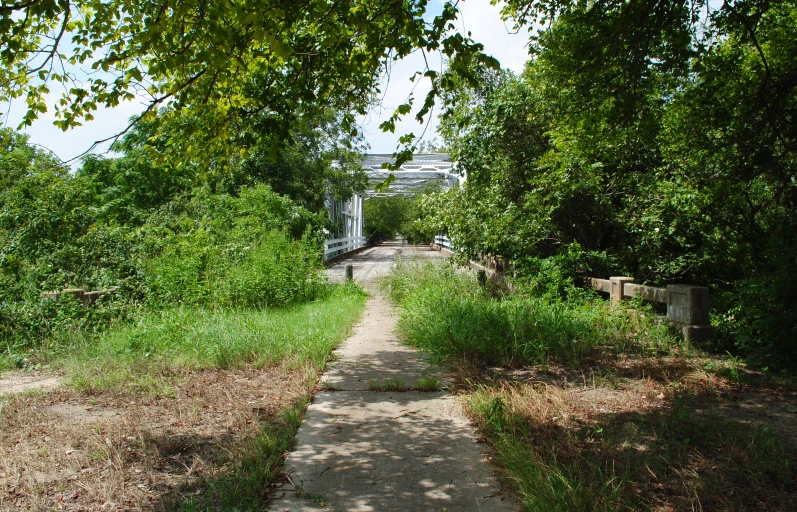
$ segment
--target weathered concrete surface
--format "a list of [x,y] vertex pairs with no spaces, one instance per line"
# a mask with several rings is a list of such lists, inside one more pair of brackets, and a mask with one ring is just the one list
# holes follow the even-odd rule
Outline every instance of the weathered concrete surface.
[[[297,435],[297,447],[289,456],[285,467],[290,480],[278,488],[270,508],[271,512],[339,511],[343,512],[486,511],[507,512],[517,510],[514,501],[495,476],[457,399],[444,392],[395,391],[369,392],[370,382],[414,387],[420,379],[431,376],[445,380],[439,368],[431,366],[415,351],[400,344],[393,332],[396,320],[392,305],[385,299],[378,296],[369,299],[365,314],[353,333],[336,352],[336,356],[322,382],[336,390],[318,392]],[[398,245],[375,247],[330,269],[331,280],[342,280],[345,264],[355,264],[355,280],[376,291],[376,278],[389,272]],[[403,258],[443,258],[438,252],[402,247]]]
[[340,391],[318,393],[299,432],[297,449],[290,455],[286,469],[294,485],[284,485],[271,511],[296,512],[327,510],[354,512],[379,511],[515,511],[513,501],[503,493],[475,440],[472,428],[464,417],[455,398],[444,393],[398,392],[351,392]]
[[378,292],[378,281],[379,277],[386,275],[390,272],[391,267],[395,262],[395,255],[399,250],[402,258],[409,261],[431,259],[441,260],[448,257],[439,251],[435,251],[425,246],[415,246],[402,244],[398,242],[389,242],[368,249],[348,259],[339,262],[328,269],[329,280],[333,282],[345,282],[345,266],[351,264],[353,268],[354,280],[372,292]]
[[413,388],[420,380],[435,377],[442,382],[444,379],[437,368],[430,367],[416,351],[399,343],[393,332],[396,322],[392,306],[386,299],[377,296],[369,299],[363,319],[359,322],[351,336],[335,351],[336,359],[330,362],[322,381],[324,386],[337,390],[364,390],[373,389],[372,384],[390,383]]

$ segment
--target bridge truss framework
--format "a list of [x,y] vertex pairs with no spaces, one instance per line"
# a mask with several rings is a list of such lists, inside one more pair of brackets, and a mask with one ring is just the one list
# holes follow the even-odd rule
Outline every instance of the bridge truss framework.
[[[363,202],[371,198],[379,197],[410,196],[433,189],[453,188],[466,179],[454,170],[454,165],[448,154],[419,154],[413,156],[413,160],[404,164],[396,171],[385,170],[382,165],[392,161],[392,154],[370,154],[366,155],[361,165],[368,178],[368,189],[362,194],[356,194],[345,200],[337,199],[329,195],[327,199],[327,207],[332,223],[338,227],[328,235],[329,239],[326,244],[324,258],[328,259],[362,248],[368,242],[363,235]],[[392,174],[394,180],[382,190],[379,186],[389,179]]]

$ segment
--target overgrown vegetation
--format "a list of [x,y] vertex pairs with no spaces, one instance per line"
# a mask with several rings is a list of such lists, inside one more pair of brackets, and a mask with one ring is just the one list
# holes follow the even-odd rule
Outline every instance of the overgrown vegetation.
[[384,282],[388,293],[400,306],[399,332],[406,341],[453,367],[457,390],[493,451],[495,459],[526,511],[615,510],[790,510],[797,506],[797,449],[792,412],[795,387],[752,372],[737,359],[720,360],[685,344],[648,312],[609,306],[607,302],[549,275],[529,286],[518,280],[511,291],[501,278],[480,283],[474,272],[448,264],[400,264]]
[[96,339],[61,348],[66,358],[63,364],[75,388],[91,392],[123,388],[160,393],[168,389],[169,383],[189,371],[217,368],[222,369],[249,367],[260,368],[277,364],[310,365],[316,368],[323,368],[329,355],[361,312],[364,302],[364,294],[352,286],[336,287],[314,302],[276,310],[239,309],[215,310],[184,306],[161,310],[142,315],[134,323],[111,330]]
[[[258,154],[243,160],[232,170],[206,175],[193,168],[169,169],[152,167],[140,142],[147,139],[148,124],[141,125],[117,145],[125,156],[115,159],[89,158],[73,175],[46,152],[27,145],[25,137],[8,130],[2,131],[0,201],[0,368],[27,364],[36,348],[50,348],[55,341],[75,336],[92,337],[115,325],[161,309],[179,306],[228,309],[269,308],[304,303],[326,293],[322,272],[321,251],[325,218],[321,200],[330,183],[339,194],[363,186],[361,175],[350,174],[348,167],[331,167],[332,158],[345,158],[345,151],[327,140],[331,127],[306,128],[292,150],[273,160]],[[74,300],[43,301],[40,293],[64,288],[117,289],[88,309]],[[272,190],[294,191],[294,180],[310,179],[295,200]],[[313,176],[303,176],[307,168],[314,168]]]
[[424,199],[431,191],[414,196],[370,197],[364,203],[364,234],[372,244],[392,240],[399,236],[411,244],[428,244],[432,242],[436,233],[433,228],[422,221],[419,206]]
[[480,286],[475,273],[462,271],[452,264],[437,264],[429,262],[422,265],[405,263],[396,268],[385,282],[390,297],[401,305],[403,310],[399,325],[400,331],[408,342],[434,355],[439,360],[450,358],[467,358],[494,365],[515,365],[560,363],[579,364],[599,349],[650,355],[665,354],[679,350],[679,343],[662,324],[657,326],[647,314],[607,307],[605,302],[573,288],[570,302],[518,292],[509,294],[494,285]]
[[[560,265],[563,275],[632,275],[637,282],[661,286],[680,282],[711,287],[713,323],[719,328],[718,350],[731,352],[770,369],[797,366],[797,288],[797,228],[796,140],[794,116],[797,105],[795,10],[793,2],[560,2],[512,0],[504,12],[518,23],[543,21],[531,45],[532,57],[519,77],[508,72],[484,74],[480,84],[453,92],[447,99],[453,110],[445,116],[442,129],[447,148],[468,176],[467,186],[443,196],[430,209],[436,228],[445,231],[468,256],[502,257],[517,265],[517,269],[533,280],[541,265]],[[562,258],[576,252],[579,258]]]

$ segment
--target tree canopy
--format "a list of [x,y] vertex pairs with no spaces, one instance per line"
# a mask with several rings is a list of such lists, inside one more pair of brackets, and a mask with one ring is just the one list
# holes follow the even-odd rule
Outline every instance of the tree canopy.
[[[496,60],[481,53],[483,47],[455,30],[456,6],[447,1],[439,15],[426,20],[427,0],[303,0],[289,3],[282,0],[39,0],[4,2],[0,8],[0,101],[24,97],[28,108],[22,124],[30,124],[42,113],[55,109],[56,124],[64,130],[90,120],[100,106],[111,107],[136,98],[145,98],[147,107],[136,120],[153,118],[165,105],[170,107],[156,133],[168,139],[167,154],[177,155],[175,165],[190,160],[207,162],[256,145],[279,145],[290,138],[290,127],[300,118],[330,108],[343,114],[343,126],[352,133],[354,115],[363,113],[378,88],[380,75],[392,62],[415,51],[443,53],[453,74],[468,80],[474,66],[498,67]],[[415,113],[420,119],[428,113],[439,91],[453,86],[451,75],[444,77],[429,67],[418,72],[432,82],[432,91]],[[397,108],[396,116],[410,113],[412,107],[408,103]],[[384,123],[383,129],[393,128],[396,117]]]
[[682,282],[712,287],[713,324],[719,326],[721,346],[774,366],[797,361],[792,341],[797,333],[795,270],[797,266],[797,122],[797,6],[787,1],[670,2],[661,0],[573,2],[534,2],[511,0],[505,12],[520,23],[543,23],[532,39],[533,54],[522,75],[485,72],[477,88],[454,91],[445,99],[452,108],[443,121],[443,133],[452,156],[468,173],[467,186],[441,199],[433,222],[445,227],[457,246],[473,255],[495,255],[510,259],[532,280],[581,275],[632,275],[639,281],[659,285]]

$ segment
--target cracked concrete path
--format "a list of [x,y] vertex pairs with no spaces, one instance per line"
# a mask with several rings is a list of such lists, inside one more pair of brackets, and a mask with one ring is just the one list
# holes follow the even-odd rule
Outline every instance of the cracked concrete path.
[[[414,350],[399,343],[394,332],[396,319],[392,304],[377,295],[369,299],[364,316],[348,339],[339,347],[322,380],[327,390],[317,393],[297,434],[297,445],[286,461],[287,482],[278,488],[270,508],[273,512],[343,511],[347,512],[476,511],[512,512],[517,508],[513,499],[501,486],[476,439],[475,433],[456,398],[443,391],[420,391],[436,380],[445,381],[440,369],[429,365]],[[385,245],[371,249],[330,269],[332,280],[348,262],[355,265],[355,278],[372,291],[376,290],[374,277],[388,273],[397,245]],[[402,257],[439,258],[441,254],[421,248],[402,247]]]

